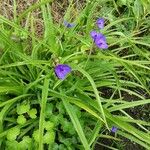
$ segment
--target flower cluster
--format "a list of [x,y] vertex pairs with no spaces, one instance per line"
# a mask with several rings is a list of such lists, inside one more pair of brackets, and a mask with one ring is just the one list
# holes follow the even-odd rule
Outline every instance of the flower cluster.
[[[98,32],[94,30],[90,32],[90,35],[97,47],[103,49],[107,49],[108,47],[108,45],[106,41],[106,37],[101,33]],[[70,66],[66,64],[58,64],[57,66],[56,64],[54,71],[55,69],[55,73],[56,75],[59,79],[64,80],[66,77],[72,70]],[[103,29],[104,27],[104,20],[103,18],[99,18],[96,23],[97,23],[97,25],[99,29]],[[68,27],[66,28],[71,28],[75,26],[75,24],[71,23],[66,22],[68,21],[64,21],[64,26]],[[113,126],[111,129],[112,134],[113,133],[116,133],[118,129],[117,127]]]
[[[94,29],[90,34],[94,42],[97,46],[99,48],[103,49],[107,49],[108,47],[106,40],[106,38],[102,33],[96,32]],[[66,77],[71,71],[72,70],[71,67],[66,64],[59,64],[55,66],[55,73],[58,78],[62,80],[64,80]],[[104,18],[99,18],[96,23],[99,29],[103,29],[104,27],[104,22],[105,22]],[[73,23],[69,23],[66,21],[64,21],[64,26],[68,27],[66,28],[71,28],[75,26],[75,24]]]
[[[92,30],[90,34],[94,42],[98,48],[103,49],[108,49],[108,45],[106,41],[106,37],[101,33],[97,32],[94,30],[93,31]],[[99,18],[97,21],[97,25],[99,29],[103,29],[104,27],[104,19],[103,18]]]
[[107,43],[106,42],[106,37],[101,33],[97,33],[96,31],[92,31],[90,34],[91,36],[98,48],[105,49],[109,48],[108,47]]

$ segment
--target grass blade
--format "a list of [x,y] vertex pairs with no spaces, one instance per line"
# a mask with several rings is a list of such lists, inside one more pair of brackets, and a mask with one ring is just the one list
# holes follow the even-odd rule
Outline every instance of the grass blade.
[[73,110],[71,104],[69,104],[68,100],[63,98],[62,99],[63,103],[66,109],[66,110],[68,113],[75,128],[78,134],[83,145],[86,150],[90,150],[90,147],[88,143],[82,128],[80,123],[77,117],[77,116]]
[[42,95],[41,108],[40,114],[39,125],[39,150],[43,150],[43,138],[44,128],[45,114],[46,104],[48,95],[49,83],[49,79],[45,78],[43,87],[42,91]]

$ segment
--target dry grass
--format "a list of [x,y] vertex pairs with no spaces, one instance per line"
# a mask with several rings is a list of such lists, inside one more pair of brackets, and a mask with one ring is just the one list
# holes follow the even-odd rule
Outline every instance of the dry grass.
[[[69,1],[67,0],[63,0],[63,3],[62,0],[54,0],[51,4],[52,15],[54,19],[54,22],[58,23],[62,23],[63,22],[63,18],[67,9],[69,5]],[[9,19],[9,20],[13,20],[14,18],[14,0],[1,0],[0,7],[0,15],[1,15]],[[38,9],[36,9],[30,14],[34,20],[35,33],[38,37],[42,37],[44,28],[43,25],[42,15],[41,10],[39,7]],[[16,0],[16,12],[17,16],[22,13],[32,5],[39,2],[39,0]],[[83,0],[77,1],[79,0],[75,1],[74,2],[73,8],[71,13],[72,18],[74,18],[78,11],[83,8],[84,4],[85,4],[85,0]],[[22,19],[21,24],[23,27],[27,24],[27,20],[26,19]],[[31,25],[29,22],[28,25],[29,31],[31,27]]]
[[[14,1],[12,0],[3,0],[0,5],[0,14],[5,17],[11,20],[15,19],[14,18]],[[43,26],[42,17],[40,9],[37,9],[35,10],[30,14],[34,19],[35,32],[38,36],[42,36],[43,32]],[[22,13],[32,5],[38,2],[38,0],[16,0],[16,12],[17,16]],[[26,18],[21,21],[21,25],[24,27],[27,22]],[[29,22],[29,30],[31,24]]]

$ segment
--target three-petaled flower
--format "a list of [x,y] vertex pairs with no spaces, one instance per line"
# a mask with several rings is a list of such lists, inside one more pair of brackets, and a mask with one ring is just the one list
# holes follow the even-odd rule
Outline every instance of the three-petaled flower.
[[54,68],[56,76],[60,79],[62,79],[62,80],[66,78],[66,77],[71,71],[72,70],[71,67],[65,64],[57,64],[59,65],[55,66],[55,70]]
[[71,28],[75,26],[75,24],[74,23],[70,23],[66,21],[64,21],[64,26],[68,27],[66,28]]
[[95,44],[96,44],[98,48],[105,49],[109,48],[108,47],[108,45],[106,41],[106,37],[101,33],[95,32],[97,31],[92,31],[90,34],[92,38],[93,39]]
[[104,18],[98,18],[96,23],[97,23],[98,28],[103,29],[104,27]]
[[111,132],[116,133],[118,129],[118,128],[114,126],[111,128]]

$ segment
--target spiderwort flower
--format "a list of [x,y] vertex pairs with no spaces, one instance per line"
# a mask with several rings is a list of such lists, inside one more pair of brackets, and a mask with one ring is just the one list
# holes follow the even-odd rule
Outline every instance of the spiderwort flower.
[[91,31],[90,34],[93,40],[95,41],[98,35],[99,34],[95,31]]
[[58,78],[64,80],[62,79],[66,79],[65,78],[71,71],[72,70],[71,67],[65,64],[59,64],[56,66],[55,67],[54,71],[55,69],[55,73]]
[[106,42],[105,37],[104,38],[102,37],[100,38],[96,38],[95,43],[96,44],[98,48],[104,49],[108,49],[108,46]]
[[107,43],[106,42],[106,37],[101,33],[99,33],[95,31],[91,31],[90,34],[91,36],[98,48],[105,49],[109,48],[108,47]]
[[95,42],[96,39],[100,39],[106,41],[106,37],[101,33],[97,33],[96,31],[91,31],[91,32],[90,34],[92,38]]
[[68,27],[66,28],[71,28],[75,26],[75,24],[73,23],[69,23],[66,21],[64,21],[64,26]]
[[118,128],[114,126],[111,128],[111,132],[116,133],[118,129]]
[[99,29],[103,29],[104,27],[104,18],[98,18],[96,24],[97,22],[97,25]]

